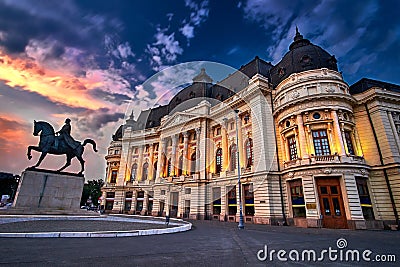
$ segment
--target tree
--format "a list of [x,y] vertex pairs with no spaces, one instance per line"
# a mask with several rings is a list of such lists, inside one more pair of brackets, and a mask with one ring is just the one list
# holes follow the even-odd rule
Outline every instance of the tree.
[[104,184],[104,181],[101,179],[97,179],[99,180],[91,180],[84,184],[81,200],[81,206],[86,204],[89,198],[90,197],[93,202],[93,203],[96,207],[98,203],[97,202],[98,199],[101,195],[101,188]]

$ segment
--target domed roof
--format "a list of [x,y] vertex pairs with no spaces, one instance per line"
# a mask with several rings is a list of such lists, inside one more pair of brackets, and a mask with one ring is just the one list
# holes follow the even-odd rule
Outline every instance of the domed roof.
[[271,69],[271,81],[275,88],[278,84],[293,73],[298,73],[303,71],[315,69],[326,68],[333,70],[338,71],[335,56],[331,55],[326,51],[320,47],[311,43],[308,39],[304,39],[302,35],[299,32],[296,26],[296,34],[292,43],[289,47],[289,50],[278,64]]
[[112,140],[114,141],[118,141],[122,139],[123,131],[123,125],[120,125],[116,132],[114,132],[116,133],[112,135]]

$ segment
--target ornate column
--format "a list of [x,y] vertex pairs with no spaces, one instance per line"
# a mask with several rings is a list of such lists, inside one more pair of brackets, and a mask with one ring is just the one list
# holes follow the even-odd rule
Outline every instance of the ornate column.
[[242,119],[239,115],[238,122],[238,138],[237,151],[241,154],[239,155],[240,159],[240,165],[242,165],[237,167],[240,168],[241,168],[245,166],[245,160],[246,155],[245,150],[243,143],[242,124]]
[[137,181],[142,181],[143,162],[143,154],[144,148],[143,150],[143,145],[141,146],[139,146],[139,153],[138,151],[139,155],[138,163],[137,176]]
[[188,165],[188,139],[189,135],[188,132],[184,132],[183,134],[184,140],[183,157],[183,169],[182,171],[183,175],[188,175]]
[[196,173],[199,173],[200,171],[200,140],[201,140],[200,136],[201,132],[201,128],[196,128],[195,131],[196,131],[196,135],[197,139],[196,142]]
[[389,121],[391,126],[395,141],[396,144],[399,152],[400,152],[400,139],[398,134],[397,133],[396,125],[395,124],[394,120],[392,116],[393,116],[393,113],[389,111],[387,111],[387,115],[389,119]]
[[227,129],[228,125],[227,121],[224,121],[222,128],[221,135],[222,133],[222,153],[223,151],[222,158],[222,172],[226,171],[228,168],[229,161],[228,140],[228,136]]
[[172,138],[172,150],[171,159],[172,176],[176,176],[177,172],[177,143],[179,135],[177,134],[173,134],[171,138]]
[[164,162],[165,157],[164,152],[166,144],[166,142],[165,138],[162,138],[159,144],[158,160],[157,165],[157,176],[156,178],[160,177],[164,177]]
[[303,158],[301,159],[306,159],[310,157],[308,153],[308,152],[305,133],[302,115],[301,112],[299,115],[298,113],[296,117],[298,128],[299,145],[300,149],[299,152],[299,157]]
[[153,177],[154,168],[153,163],[154,165],[153,153],[154,155],[154,144],[151,144],[149,148],[149,163],[148,174],[148,178],[146,179],[151,180],[155,180],[155,177]]
[[336,110],[332,110],[331,113],[333,121],[333,124],[334,130],[336,134],[335,138],[336,142],[336,147],[339,143],[338,151],[338,154],[341,156],[346,156],[346,150],[345,150],[343,138],[341,129],[340,128],[338,116]]

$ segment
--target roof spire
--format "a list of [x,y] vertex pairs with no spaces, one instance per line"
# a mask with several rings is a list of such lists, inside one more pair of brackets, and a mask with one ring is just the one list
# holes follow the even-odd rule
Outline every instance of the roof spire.
[[296,24],[296,34],[294,38],[294,41],[298,41],[303,39],[303,37],[300,33]]
[[205,68],[202,68],[199,74],[193,78],[193,82],[199,82],[208,83],[212,83],[212,81],[213,81],[211,77],[206,73]]

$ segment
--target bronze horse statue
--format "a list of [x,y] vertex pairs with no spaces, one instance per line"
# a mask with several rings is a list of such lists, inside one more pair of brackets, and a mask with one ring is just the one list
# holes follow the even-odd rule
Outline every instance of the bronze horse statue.
[[63,139],[57,141],[57,145],[55,145],[56,138],[59,138],[55,134],[54,128],[48,123],[43,121],[34,122],[34,128],[33,135],[38,136],[40,132],[40,140],[38,146],[29,146],[27,155],[29,160],[32,158],[31,149],[42,153],[37,163],[32,168],[38,167],[47,154],[61,155],[65,154],[67,157],[67,161],[65,165],[57,171],[60,172],[66,168],[71,165],[71,158],[77,157],[81,165],[81,171],[79,172],[80,176],[84,170],[84,162],[82,155],[84,150],[84,146],[89,143],[92,145],[94,151],[97,152],[96,145],[95,141],[91,139],[85,139],[83,143],[75,141],[75,148],[70,147]]

